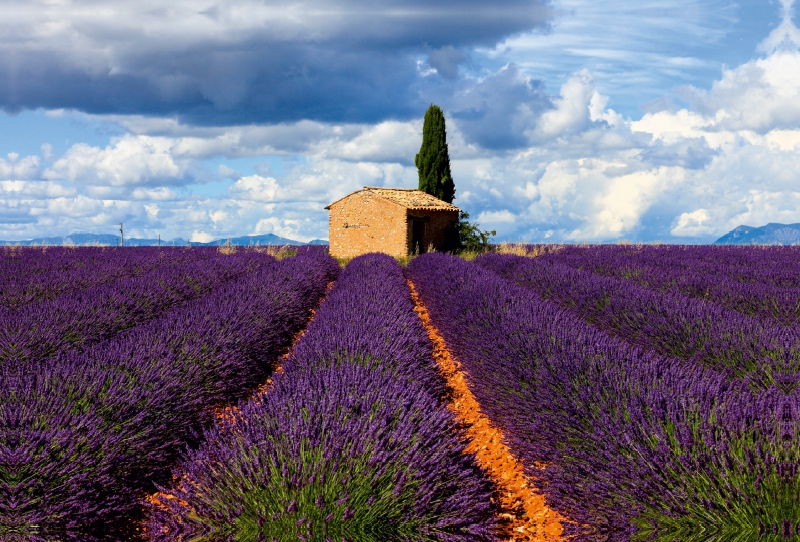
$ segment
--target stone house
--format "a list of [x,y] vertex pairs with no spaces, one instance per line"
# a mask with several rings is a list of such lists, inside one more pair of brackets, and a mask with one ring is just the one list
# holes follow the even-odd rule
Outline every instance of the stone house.
[[444,251],[453,248],[457,233],[455,229],[460,209],[422,191],[415,189],[365,187],[325,207],[330,213],[329,225],[330,253],[336,257],[351,257],[370,252],[382,252],[395,256],[403,256],[413,253],[421,253],[430,250]]

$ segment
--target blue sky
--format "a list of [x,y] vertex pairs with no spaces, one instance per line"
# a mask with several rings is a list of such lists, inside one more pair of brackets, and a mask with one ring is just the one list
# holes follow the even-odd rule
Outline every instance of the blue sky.
[[800,62],[797,8],[792,1],[655,0],[503,0],[490,4],[477,0],[306,1],[238,0],[233,2],[52,0],[37,2],[7,1],[0,33],[0,239],[13,240],[75,232],[113,233],[121,220],[130,236],[202,239],[268,233],[304,240],[327,237],[326,204],[365,185],[416,187],[413,157],[421,142],[421,119],[428,104],[437,103],[445,110],[457,204],[502,240],[592,242],[634,241],[709,242],[738,225],[800,222]]

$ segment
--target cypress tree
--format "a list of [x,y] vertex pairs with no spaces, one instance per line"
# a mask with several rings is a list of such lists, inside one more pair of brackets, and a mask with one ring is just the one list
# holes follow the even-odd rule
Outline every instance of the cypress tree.
[[422,145],[415,158],[415,163],[418,169],[419,181],[419,189],[449,203],[453,201],[455,194],[455,189],[450,170],[448,147],[446,141],[445,119],[442,110],[436,105],[430,105],[424,117]]

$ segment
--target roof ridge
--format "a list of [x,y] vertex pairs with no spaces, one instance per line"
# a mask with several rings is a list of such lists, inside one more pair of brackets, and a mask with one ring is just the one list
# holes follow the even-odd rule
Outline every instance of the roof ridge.
[[423,192],[422,190],[413,188],[402,188],[386,187],[382,187],[366,186],[362,189],[371,190],[386,190],[409,191],[416,191]]

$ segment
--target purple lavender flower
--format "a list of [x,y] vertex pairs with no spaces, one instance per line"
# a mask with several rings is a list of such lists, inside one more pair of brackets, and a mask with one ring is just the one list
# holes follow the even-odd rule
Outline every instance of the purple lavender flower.
[[[240,538],[255,528],[249,522],[255,510],[268,510],[277,503],[297,502],[297,513],[308,518],[311,539],[404,540],[433,540],[463,541],[494,540],[496,520],[491,486],[470,455],[463,454],[463,435],[441,400],[444,386],[432,358],[432,349],[410,298],[410,292],[397,262],[385,255],[370,255],[352,259],[316,314],[267,394],[239,404],[239,417],[207,432],[204,444],[187,455],[174,473],[186,482],[170,490],[192,509],[164,501],[171,511],[152,506],[151,532],[164,532],[165,541],[184,528],[194,533],[213,533],[213,538]],[[283,533],[296,532],[295,519],[283,518],[265,527],[267,534],[283,539]],[[242,501],[245,507],[234,523],[215,519],[215,510],[228,509]],[[236,490],[242,479],[271,480],[242,498]],[[279,481],[288,475],[299,483],[283,487]]]

